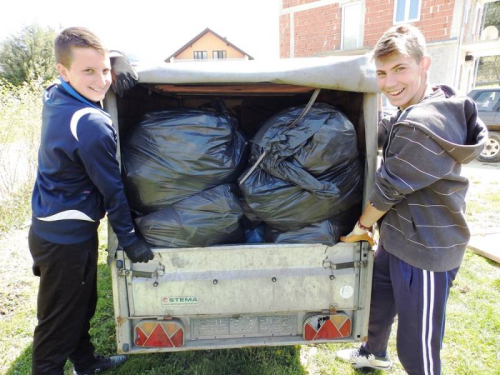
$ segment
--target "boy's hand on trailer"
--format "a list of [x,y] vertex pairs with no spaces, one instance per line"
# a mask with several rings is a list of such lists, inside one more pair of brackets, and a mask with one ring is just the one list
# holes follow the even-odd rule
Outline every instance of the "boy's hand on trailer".
[[346,236],[342,236],[340,239],[341,242],[349,243],[353,243],[363,241],[367,241],[371,246],[375,246],[375,240],[372,233],[370,229],[361,225],[359,219],[352,231]]
[[139,77],[137,73],[131,65],[127,57],[123,54],[117,51],[111,51],[110,55],[112,78],[112,82],[111,87],[114,92],[121,97],[123,97],[123,92],[135,86],[138,81]]
[[137,238],[137,240],[128,246],[124,247],[125,252],[129,258],[133,263],[146,263],[154,258],[154,254],[151,249],[148,243],[144,239]]

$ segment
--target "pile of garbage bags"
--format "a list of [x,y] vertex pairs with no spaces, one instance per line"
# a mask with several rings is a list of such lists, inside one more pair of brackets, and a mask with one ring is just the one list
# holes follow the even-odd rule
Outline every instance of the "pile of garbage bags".
[[290,128],[290,124],[304,111],[304,106],[296,107],[280,112],[267,121],[253,139],[250,161],[250,165],[254,165],[264,153],[265,155],[255,170],[243,173],[240,186],[246,205],[253,216],[263,221],[268,227],[268,233],[282,233],[289,232],[287,236],[274,234],[266,236],[277,242],[280,238],[291,237],[299,240],[308,237],[305,232],[318,233],[318,242],[325,243],[324,236],[328,234],[329,243],[338,241],[339,231],[329,219],[342,216],[349,225],[354,224],[360,213],[359,206],[362,200],[363,180],[363,171],[358,157],[356,132],[351,122],[340,112],[330,105],[320,103],[314,104],[303,119]]
[[340,112],[330,105],[319,103],[313,105],[301,120],[296,121],[306,106],[289,108],[269,118],[251,140],[252,145],[249,158],[246,151],[246,142],[237,127],[237,122],[221,105],[215,110],[177,109],[148,113],[132,131],[123,148],[124,183],[131,208],[137,213],[136,223],[140,232],[151,245],[159,247],[200,247],[229,243],[321,243],[332,245],[352,228],[360,213],[363,185],[362,167],[358,157],[356,132],[351,122]]
[[241,171],[246,142],[240,132],[236,129],[237,121],[225,111],[218,112],[207,110],[185,109],[177,109],[148,113],[131,132],[127,141],[123,148],[124,182],[129,203],[134,210],[143,213],[150,213],[205,190],[222,184],[236,181]]
[[244,233],[239,223],[243,215],[243,210],[230,184],[236,182],[245,161],[246,142],[241,134],[236,128],[236,120],[228,114],[224,107],[217,110],[177,109],[148,113],[130,133],[123,149],[124,185],[130,206],[137,215],[136,221],[139,231],[151,245],[161,247],[187,247],[206,246],[231,242],[235,243],[244,242]]

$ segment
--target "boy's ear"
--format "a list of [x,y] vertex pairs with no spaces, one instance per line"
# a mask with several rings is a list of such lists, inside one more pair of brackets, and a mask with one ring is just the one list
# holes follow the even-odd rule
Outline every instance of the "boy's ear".
[[427,72],[429,69],[431,64],[431,60],[430,56],[427,56],[427,55],[423,57],[420,63],[421,68],[425,71]]
[[61,77],[64,81],[69,82],[69,77],[68,70],[63,64],[59,63],[56,65],[56,69]]

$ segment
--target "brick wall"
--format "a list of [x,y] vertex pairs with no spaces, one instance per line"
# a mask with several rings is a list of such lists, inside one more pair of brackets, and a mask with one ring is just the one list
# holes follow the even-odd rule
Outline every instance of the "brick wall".
[[291,7],[309,3],[318,1],[320,0],[282,0],[282,7],[285,8],[289,8]]
[[337,3],[330,5],[297,12],[294,15],[295,47],[294,57],[302,57],[313,56],[321,52],[326,51],[338,50],[340,47],[341,23],[341,9]]
[[280,58],[287,58],[291,57],[290,52],[290,14],[285,14],[280,16],[280,53]]
[[[452,21],[455,0],[423,0],[420,20],[412,23],[423,32],[427,42],[446,40],[450,38],[450,32]],[[387,29],[393,25],[394,0],[366,0],[365,30],[364,35],[364,45],[367,47],[372,47]]]
[[364,40],[364,46],[372,47],[387,29],[392,26],[393,22],[394,0],[365,0],[366,10],[365,17]]
[[[295,57],[313,56],[322,52],[334,51],[340,49],[341,41],[341,24],[342,10],[337,3],[298,12],[294,12],[294,29]],[[428,42],[437,41],[444,41],[450,39],[450,32],[455,4],[455,0],[422,0],[420,20],[412,24],[420,28]],[[364,39],[364,47],[373,47],[384,31],[393,26],[394,0],[365,0],[366,11],[365,16]],[[290,14],[285,14],[280,17],[280,57],[290,57]],[[320,0],[282,0],[283,9],[314,2]]]
[[450,38],[450,32],[453,16],[453,12],[455,5],[455,0],[425,0],[422,5],[420,21],[415,23],[415,26],[419,27],[422,31],[427,41],[427,42],[434,41],[446,40]]

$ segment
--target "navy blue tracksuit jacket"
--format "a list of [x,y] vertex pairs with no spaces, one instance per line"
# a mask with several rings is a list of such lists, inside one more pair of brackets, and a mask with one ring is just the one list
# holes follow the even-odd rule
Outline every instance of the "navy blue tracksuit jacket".
[[40,237],[53,243],[64,244],[80,243],[92,237],[106,212],[121,245],[128,246],[136,239],[129,207],[125,196],[118,162],[116,158],[117,136],[109,115],[101,109],[98,104],[90,102],[81,96],[67,83],[61,80],[61,83],[53,85],[44,92],[43,102],[41,142],[38,158],[38,171],[32,198],[32,230]]

